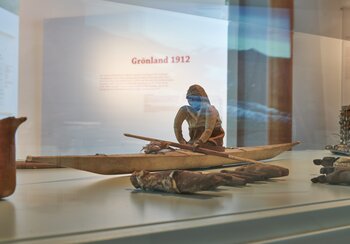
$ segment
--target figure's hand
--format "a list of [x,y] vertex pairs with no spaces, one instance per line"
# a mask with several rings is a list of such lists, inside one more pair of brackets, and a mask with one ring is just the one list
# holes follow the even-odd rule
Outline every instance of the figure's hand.
[[179,143],[182,144],[187,144],[187,141],[183,139],[184,140],[180,140]]
[[196,140],[193,144],[193,151],[194,151],[204,143],[200,140]]

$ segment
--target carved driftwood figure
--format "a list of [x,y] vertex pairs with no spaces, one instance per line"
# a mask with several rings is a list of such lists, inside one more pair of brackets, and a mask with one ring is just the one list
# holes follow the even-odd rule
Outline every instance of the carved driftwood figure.
[[158,191],[172,193],[193,193],[199,191],[213,190],[220,186],[241,186],[246,184],[246,181],[237,177],[232,176],[228,174],[218,173],[212,173],[206,174],[199,172],[194,172],[183,170],[174,170],[172,171],[166,171],[151,173],[147,171],[139,171],[135,172],[130,176],[130,180],[134,187],[137,188],[148,191]]
[[239,167],[235,170],[236,172],[247,173],[256,174],[260,174],[267,178],[267,179],[272,178],[287,176],[289,175],[289,170],[286,168],[280,166],[265,164],[260,163],[262,164],[253,164]]
[[151,173],[147,171],[138,171],[133,173],[130,178],[131,182],[135,188],[139,188],[143,190],[159,191],[171,193],[192,193],[200,191],[212,190],[220,186],[243,186],[250,182],[266,180],[271,178],[287,176],[289,174],[289,170],[280,166],[270,165],[250,165],[240,167],[233,171],[229,170],[223,170],[219,173],[205,173],[182,170],[165,171],[161,172]]
[[16,183],[16,170],[15,147],[15,133],[19,125],[27,119],[23,117],[19,118],[10,117],[0,120],[0,198],[6,197],[10,195],[15,191]]
[[[211,105],[208,97],[205,91],[201,86],[197,85],[193,85],[189,87],[186,97],[188,101],[189,105],[182,106],[178,111],[174,121],[174,129],[175,135],[178,141],[182,144],[192,144],[195,146],[206,144],[210,146],[223,146],[223,139],[225,134],[221,124],[222,123],[218,112],[216,108]],[[189,132],[190,140],[187,142],[184,138],[182,132],[182,123],[186,120],[189,126]]]
[[231,174],[237,177],[244,179],[249,183],[256,181],[262,181],[267,180],[271,178],[281,177],[288,176],[290,171],[286,168],[280,166],[264,164],[251,164],[253,165],[248,165],[239,167],[233,171],[229,170],[223,170],[220,172]]
[[317,159],[313,160],[313,163],[316,165],[322,165],[324,167],[333,167],[334,163],[340,158],[338,157],[323,157],[323,159]]
[[316,159],[313,161],[315,165],[319,165],[323,166],[320,170],[321,175],[310,180],[314,183],[318,183],[341,184],[350,184],[350,158],[348,157],[325,157],[322,159]]
[[335,168],[333,172],[326,174],[321,175],[310,180],[314,183],[320,183],[339,184],[345,184],[349,185],[350,183],[350,168]]
[[253,173],[241,172],[233,170],[222,170],[219,172],[229,174],[239,178],[243,179],[248,183],[252,183],[256,181],[264,181],[268,179],[268,178],[265,177],[264,174],[257,173]]

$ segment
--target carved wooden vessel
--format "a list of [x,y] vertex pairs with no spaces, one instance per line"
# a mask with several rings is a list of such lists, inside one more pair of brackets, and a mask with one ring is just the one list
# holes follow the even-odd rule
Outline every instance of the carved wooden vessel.
[[[232,159],[192,152],[184,150],[178,150],[162,154],[142,154],[144,153],[132,154],[102,155],[84,156],[28,156],[26,161],[28,162],[49,163],[58,166],[68,167],[100,174],[124,174],[131,173],[135,171],[145,170],[150,171],[171,170],[178,169],[192,169],[213,167],[238,163],[240,161]],[[237,148],[233,149],[226,149],[225,152],[231,155],[257,160],[263,160],[272,158],[290,149],[299,142],[291,143],[261,146]]]
[[0,198],[6,197],[10,195],[15,191],[16,183],[16,170],[15,149],[15,133],[19,125],[27,119],[23,117],[21,118],[9,117],[4,119],[0,120]]

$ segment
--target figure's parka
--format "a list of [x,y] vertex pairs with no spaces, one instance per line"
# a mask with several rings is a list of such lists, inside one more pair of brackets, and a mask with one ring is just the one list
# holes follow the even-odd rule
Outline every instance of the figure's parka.
[[[221,125],[222,123],[218,112],[216,108],[211,104],[207,94],[203,88],[199,85],[193,85],[189,87],[186,96],[189,105],[182,106],[177,113],[174,122],[174,131],[177,139],[180,143],[185,144],[192,144],[196,146],[205,144],[215,146],[223,146],[223,138],[225,134],[223,129]],[[182,129],[182,125],[185,120],[188,124],[189,128],[189,134],[190,140],[186,141],[183,136]]]

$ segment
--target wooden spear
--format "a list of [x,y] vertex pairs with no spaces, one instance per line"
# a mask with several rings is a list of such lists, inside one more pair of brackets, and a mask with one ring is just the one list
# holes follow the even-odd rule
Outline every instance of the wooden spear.
[[124,132],[124,136],[130,137],[147,141],[155,141],[165,143],[171,146],[183,149],[197,152],[202,153],[208,155],[218,156],[241,161],[244,162],[248,162],[256,164],[261,164],[261,162],[251,159],[235,156],[225,153],[212,150],[206,148],[198,147],[194,147],[190,145],[186,144],[182,144],[169,141],[166,141],[158,139],[147,137],[136,135],[125,133]]

